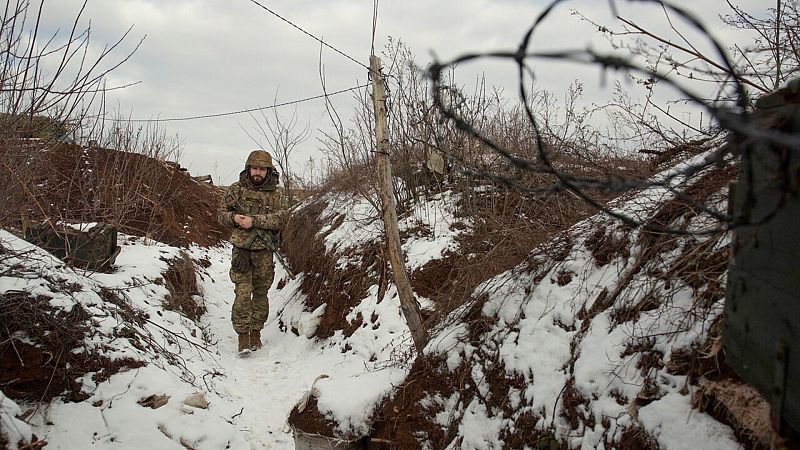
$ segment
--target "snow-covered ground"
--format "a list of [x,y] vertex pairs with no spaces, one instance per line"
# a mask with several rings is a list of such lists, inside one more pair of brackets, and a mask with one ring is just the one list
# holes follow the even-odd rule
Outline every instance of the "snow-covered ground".
[[[48,443],[47,448],[86,449],[194,448],[199,449],[294,449],[294,440],[286,419],[293,406],[303,398],[319,375],[328,375],[317,383],[320,393],[319,402],[357,432],[365,432],[365,420],[375,402],[404,378],[405,371],[391,367],[386,358],[404,328],[398,312],[382,314],[382,328],[392,332],[379,334],[369,326],[349,338],[352,349],[346,353],[334,340],[321,342],[278,329],[278,315],[288,323],[313,325],[313,314],[303,311],[302,295],[298,294],[299,279],[291,280],[280,290],[275,286],[287,275],[279,264],[270,294],[270,318],[264,332],[265,348],[243,358],[236,354],[235,336],[229,320],[233,286],[227,274],[230,266],[229,247],[187,249],[192,259],[210,261],[209,267],[200,270],[198,280],[207,312],[199,325],[160,306],[168,290],[156,280],[162,277],[169,260],[178,256],[180,249],[127,236],[120,236],[121,251],[114,274],[85,274],[66,267],[59,260],[4,231],[0,238],[3,247],[26,253],[22,258],[4,258],[4,266],[33,263],[21,276],[0,277],[0,293],[22,290],[52,298],[51,305],[68,310],[80,302],[92,315],[99,331],[87,344],[112,357],[127,357],[149,361],[147,366],[118,373],[105,382],[95,384],[87,374],[82,381],[90,399],[77,403],[53,402],[47,405],[19,404],[4,396],[0,398],[2,428],[14,449],[17,442],[29,442],[33,434]],[[105,287],[123,292],[133,308],[148,313],[149,321],[140,333],[152,335],[154,346],[161,346],[167,352],[143,352],[115,334],[123,324],[110,305],[93,292]],[[76,295],[64,295],[46,280],[60,278],[79,284],[83,289]],[[154,409],[136,403],[150,396],[170,396],[165,405]],[[208,409],[185,405],[183,401],[201,392]],[[377,306],[367,300],[364,309],[392,309],[388,300]],[[24,422],[14,418],[31,407],[34,411]]]
[[[230,247],[185,249],[193,260],[200,262],[198,282],[207,312],[199,324],[161,307],[168,290],[158,281],[181,249],[121,235],[121,251],[114,274],[87,274],[68,268],[42,251],[8,233],[0,232],[0,243],[8,250],[33,252],[21,257],[0,257],[3,270],[21,263],[26,269],[0,278],[0,293],[21,290],[50,297],[53,307],[68,309],[79,303],[91,313],[97,332],[85,343],[112,357],[131,357],[149,362],[147,366],[121,372],[98,384],[87,374],[82,382],[89,399],[80,403],[20,404],[0,395],[2,429],[13,445],[34,435],[48,442],[47,448],[84,449],[192,448],[197,449],[294,449],[293,434],[286,420],[293,407],[314,389],[319,411],[337,423],[339,435],[363,435],[369,430],[369,418],[377,403],[405,380],[409,360],[395,356],[411,353],[411,340],[391,284],[383,301],[377,299],[378,286],[371,286],[363,299],[346,314],[351,324],[360,312],[365,322],[348,338],[340,330],[327,340],[309,339],[325,306],[306,312],[300,286],[303,274],[291,281],[278,263],[270,295],[270,317],[264,332],[266,347],[246,357],[238,356],[229,317],[234,288],[228,276]],[[708,317],[689,324],[679,322],[680,314],[693,307],[691,289],[677,281],[668,300],[632,321],[615,322],[612,306],[593,310],[594,302],[619,287],[617,306],[637,302],[643,289],[668,289],[639,274],[620,284],[637,255],[636,250],[602,265],[596,264],[586,241],[595,230],[604,226],[614,234],[614,222],[597,216],[569,229],[570,249],[564,260],[547,262],[532,272],[522,267],[500,274],[478,288],[488,295],[482,314],[498,318],[479,347],[459,339],[466,334],[469,325],[457,322],[433,338],[425,353],[443,355],[451,371],[466,363],[473,386],[480,395],[425,399],[443,408],[435,421],[459,429],[449,449],[502,449],[501,435],[524,412],[541,417],[535,428],[554,431],[573,448],[602,448],[605,442],[618,440],[623,430],[635,424],[656,439],[660,448],[741,448],[730,428],[691,408],[691,389],[684,376],[672,375],[657,365],[646,374],[636,368],[644,353],[622,353],[641,339],[668,362],[670,351],[703,341],[710,323],[721,312],[721,299],[708,306]],[[403,222],[408,270],[418,269],[456,247],[456,238],[469,224],[453,227],[455,197],[444,193],[417,207]],[[332,198],[323,216],[338,227],[323,230],[327,250],[343,254],[381,237],[380,223],[374,220],[370,205],[351,196]],[[148,314],[149,322],[137,326],[139,336],[151,336],[144,349],[116,335],[124,325],[113,306],[95,293],[102,287],[121,293],[134,309]],[[507,416],[493,408],[485,371],[490,369],[483,356],[495,354],[507,373],[524,379],[524,388],[512,388],[504,401],[515,412]],[[582,419],[573,427],[562,413],[566,385],[586,401],[575,409]],[[65,279],[82,286],[79,293],[63,294],[48,280]],[[635,216],[642,199],[615,204],[618,209]],[[656,386],[655,396],[644,399],[642,395],[644,380]],[[666,267],[681,254],[679,245],[659,263]],[[146,405],[163,395],[170,396],[165,405],[154,409]],[[197,392],[209,404],[198,408]],[[33,408],[24,421],[15,418]],[[353,263],[346,256],[338,264]]]

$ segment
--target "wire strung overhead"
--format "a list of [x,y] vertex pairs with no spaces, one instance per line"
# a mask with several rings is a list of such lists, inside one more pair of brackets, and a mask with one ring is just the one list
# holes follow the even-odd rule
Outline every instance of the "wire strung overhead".
[[[220,113],[216,113],[183,117],[144,119],[127,119],[128,122],[170,122],[185,121],[221,117],[271,109],[318,99],[356,90],[370,86],[368,84],[364,84],[330,93],[326,93],[292,101],[255,108],[251,108]],[[368,66],[364,64],[333,46],[325,42],[256,0],[250,0],[251,2],[317,41],[321,44],[331,49],[364,68],[370,70]],[[378,0],[374,0],[373,29],[372,45],[374,50],[374,39],[377,16],[377,10]]]
[[184,117],[166,118],[140,119],[128,119],[129,122],[166,122],[185,121],[220,117],[240,114],[276,108],[305,102],[357,90],[369,86],[369,84],[364,84],[333,92],[281,103],[261,107],[244,109],[240,110],[220,113],[216,113],[200,115]]
[[287,23],[298,30],[319,42],[321,44],[331,49],[366,69],[369,70],[369,66],[361,62],[356,59],[325,42],[321,39],[310,33],[277,13],[256,0],[250,0],[250,1],[273,15]]
[[379,0],[374,0],[373,5],[373,14],[372,27],[371,50],[371,55],[374,55],[375,51],[375,38],[377,26],[378,8]]

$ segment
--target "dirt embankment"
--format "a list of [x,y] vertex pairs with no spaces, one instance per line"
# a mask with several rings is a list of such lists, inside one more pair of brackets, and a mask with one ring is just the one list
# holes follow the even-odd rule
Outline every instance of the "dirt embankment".
[[87,148],[72,144],[34,141],[7,141],[0,147],[4,176],[11,181],[3,192],[7,207],[0,215],[0,222],[7,226],[22,226],[22,221],[41,222],[48,219],[54,222],[104,222],[117,226],[120,232],[138,236],[145,236],[164,243],[182,246],[194,243],[204,246],[216,245],[227,238],[228,230],[216,220],[216,209],[223,190],[207,182],[198,181],[176,163],[167,162],[136,153],[95,147]]

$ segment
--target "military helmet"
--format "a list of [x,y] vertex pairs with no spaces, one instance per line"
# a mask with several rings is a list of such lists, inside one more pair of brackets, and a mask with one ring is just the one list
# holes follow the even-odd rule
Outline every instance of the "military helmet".
[[267,152],[263,150],[253,150],[249,155],[246,162],[246,168],[254,167],[263,168],[274,168],[271,155]]

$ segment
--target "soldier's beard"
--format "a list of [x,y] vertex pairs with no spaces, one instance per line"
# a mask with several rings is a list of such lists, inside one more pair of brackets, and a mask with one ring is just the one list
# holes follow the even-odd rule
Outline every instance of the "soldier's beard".
[[253,184],[257,186],[262,184],[264,182],[265,178],[257,175],[250,175],[249,174],[250,180]]

